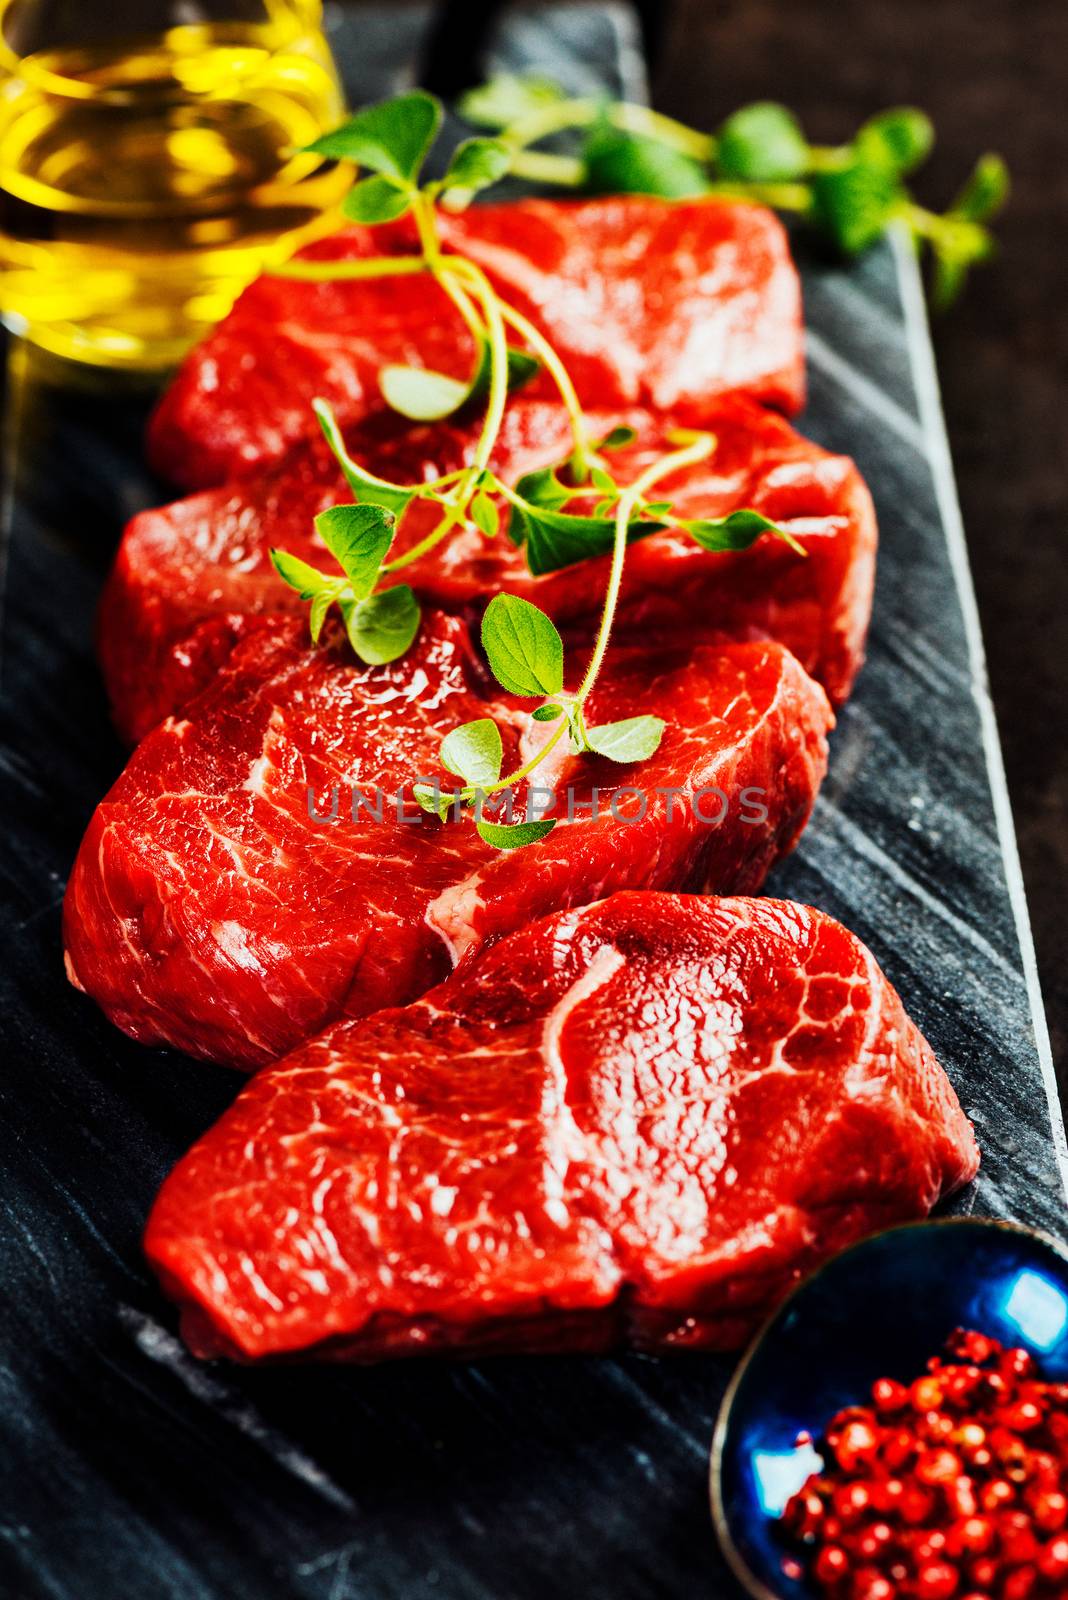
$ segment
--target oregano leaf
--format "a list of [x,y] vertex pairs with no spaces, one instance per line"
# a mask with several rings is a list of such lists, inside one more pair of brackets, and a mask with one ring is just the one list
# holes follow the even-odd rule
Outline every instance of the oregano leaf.
[[366,226],[394,220],[405,214],[410,207],[410,197],[390,179],[375,175],[357,182],[342,201],[341,209],[346,218]]
[[542,819],[510,825],[488,823],[480,820],[476,824],[477,832],[484,842],[497,849],[508,850],[525,847],[546,837],[556,825],[555,819]]
[[455,795],[442,791],[439,786],[416,782],[413,786],[413,796],[422,810],[445,821],[451,808],[455,802]]
[[288,586],[297,591],[302,600],[310,600],[322,590],[332,588],[334,581],[328,574],[323,573],[306,562],[284,550],[271,548],[269,552],[271,562],[278,574]]
[[526,697],[542,697],[559,693],[563,683],[563,644],[559,633],[549,617],[536,606],[519,597],[499,593],[491,601],[483,617],[481,633],[482,641],[493,674],[507,691]]
[[379,388],[388,405],[395,411],[411,420],[424,421],[438,420],[453,413],[469,399],[471,384],[429,369],[390,364],[382,368],[378,375]]
[[839,248],[848,255],[860,254],[883,234],[901,196],[897,173],[881,163],[857,159],[841,167],[817,173],[813,179],[813,214]]
[[748,550],[764,533],[771,532],[782,538],[787,537],[779,525],[754,509],[744,507],[721,518],[688,520],[680,524],[704,549],[715,552]]
[[884,112],[872,118],[861,127],[853,142],[854,148],[862,160],[881,163],[900,176],[908,173],[924,161],[929,154],[934,142],[934,130],[930,119],[921,111],[912,107],[899,107]]
[[394,525],[393,514],[378,506],[365,504],[329,507],[314,518],[315,530],[343,570],[357,600],[364,600],[374,588],[382,561],[392,541]]
[[350,643],[358,658],[370,665],[386,664],[404,655],[414,639],[420,623],[420,608],[409,585],[400,585],[360,601],[341,599],[340,603]]
[[494,537],[499,531],[500,513],[494,500],[485,491],[479,491],[474,497],[470,505],[469,513],[476,526],[488,537]]
[[443,202],[449,210],[460,210],[475,193],[497,182],[506,175],[511,164],[511,154],[507,145],[501,140],[487,137],[476,137],[461,142],[454,151],[443,181]]
[[[571,515],[560,511],[513,506],[508,533],[515,544],[524,546],[529,570],[538,576],[611,551],[615,536],[614,520],[608,517]],[[663,522],[634,518],[628,524],[628,541],[632,542],[663,529]]]
[[515,494],[532,506],[553,510],[565,506],[577,491],[564,484],[559,478],[555,467],[546,467],[529,472],[521,477],[515,487]]
[[932,239],[934,254],[934,278],[932,296],[935,308],[940,311],[948,308],[961,292],[971,267],[988,256],[994,248],[993,238],[982,224],[956,217],[952,212],[939,220],[939,229]]
[[532,714],[533,719],[540,722],[547,722],[557,720],[563,713],[563,707],[555,702],[536,708]]
[[595,752],[616,762],[629,764],[647,760],[658,749],[666,724],[662,719],[651,715],[643,715],[585,729],[588,746]]
[[951,207],[950,215],[975,223],[981,223],[990,219],[1001,209],[1009,195],[1010,185],[1008,169],[1003,159],[998,154],[988,153],[980,158],[967,182]]
[[415,180],[441,124],[442,109],[439,101],[421,89],[364,108],[337,128],[307,146],[307,150],[334,159],[347,160],[376,173],[408,183]]
[[717,165],[722,177],[750,182],[772,183],[790,181],[803,175],[809,164],[809,148],[798,121],[788,109],[774,102],[758,102],[738,110],[724,122],[717,136]]
[[[481,339],[478,365],[473,378],[466,382],[429,369],[389,364],[381,370],[378,379],[381,392],[392,409],[413,420],[424,421],[440,420],[456,412],[469,403],[481,399],[490,389],[491,359],[488,342]],[[507,351],[507,388],[512,391],[526,383],[539,369],[538,361],[524,352],[509,347]]]
[[478,126],[504,127],[536,111],[566,98],[565,92],[557,83],[544,78],[499,74],[486,83],[465,91],[458,103],[459,114],[468,122]]
[[[508,345],[507,350],[507,385],[509,392],[514,392],[532,379],[540,369],[540,361],[524,351]],[[489,392],[492,360],[488,340],[482,339],[481,344],[479,364],[466,396],[468,401],[481,399]]]
[[585,187],[595,193],[630,193],[672,198],[689,198],[706,193],[710,186],[706,171],[698,161],[674,148],[648,136],[622,131],[603,121],[589,135],[582,153]]
[[483,718],[455,727],[443,740],[440,749],[440,757],[443,764],[449,771],[463,778],[467,786],[486,789],[496,783],[500,775],[503,758],[503,746],[500,731],[496,723],[490,718]]
[[348,452],[338,423],[331,407],[324,399],[316,398],[313,402],[313,408],[327,442],[353,494],[360,503],[379,506],[392,512],[398,521],[415,495],[415,488],[392,484],[368,472],[352,459]]
[[312,643],[318,643],[326,617],[332,604],[339,598],[340,591],[338,587],[322,589],[312,600],[309,616],[309,624]]

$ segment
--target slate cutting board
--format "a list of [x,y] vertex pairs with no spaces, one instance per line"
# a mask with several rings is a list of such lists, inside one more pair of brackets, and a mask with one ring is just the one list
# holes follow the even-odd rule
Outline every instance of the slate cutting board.
[[[253,1372],[194,1364],[174,1338],[174,1319],[141,1264],[139,1232],[165,1171],[232,1098],[232,1075],[129,1043],[63,982],[58,918],[64,878],[91,810],[122,764],[90,653],[93,604],[123,519],[166,493],[144,473],[138,443],[147,399],[57,388],[40,363],[12,349],[5,419],[9,551],[1,767],[5,798],[2,1007],[8,1043],[0,1086],[4,1128],[0,1262],[0,1593],[8,1600],[524,1600],[540,1597],[699,1597],[735,1595],[713,1545],[705,1499],[708,1443],[729,1363],[713,1358],[548,1359]],[[855,455],[875,494],[883,537],[869,664],[834,736],[831,773],[801,847],[768,887],[831,911],[871,944],[956,1083],[985,1151],[982,1177],[960,1204],[1066,1233],[1062,1178],[1068,1168],[968,570],[914,263],[890,245],[847,270],[809,256],[799,240],[808,316],[811,400],[802,426],[822,443]],[[635,98],[645,91],[641,63],[625,11],[593,7],[511,20],[498,58]],[[423,18],[410,11],[359,12],[335,37],[354,102],[403,85]]]

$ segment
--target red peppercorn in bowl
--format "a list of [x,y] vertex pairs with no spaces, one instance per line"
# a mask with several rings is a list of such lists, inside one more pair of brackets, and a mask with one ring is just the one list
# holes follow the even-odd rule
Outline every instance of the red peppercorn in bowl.
[[978,1331],[959,1329],[949,1338],[944,1355],[930,1358],[925,1373],[907,1386],[891,1376],[877,1379],[864,1403],[840,1412],[828,1421],[816,1446],[824,1463],[788,1501],[780,1520],[784,1549],[792,1552],[821,1593],[835,1600],[871,1600],[875,1597],[944,1600],[980,1594],[1018,1594],[1026,1600],[1056,1600],[1068,1585],[1068,1385],[1046,1381],[1030,1350],[1008,1347]]
[[1068,1254],[1056,1241],[1012,1225],[968,1217],[891,1229],[841,1253],[797,1290],[753,1343],[724,1401],[713,1446],[712,1497],[717,1530],[731,1566],[747,1591],[761,1600],[1064,1600],[1068,1592]]

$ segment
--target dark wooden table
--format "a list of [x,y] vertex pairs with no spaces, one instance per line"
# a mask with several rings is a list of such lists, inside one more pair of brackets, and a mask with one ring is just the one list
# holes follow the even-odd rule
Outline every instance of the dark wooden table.
[[779,99],[797,111],[814,140],[839,141],[870,113],[893,104],[914,103],[929,111],[939,132],[936,152],[916,180],[920,198],[935,208],[946,204],[979,151],[999,149],[1013,169],[1014,197],[999,226],[1001,256],[973,279],[962,302],[933,325],[937,357],[1055,1054],[1063,1093],[1068,1089],[1068,964],[1064,959],[1064,906],[1068,890],[1068,721],[1065,690],[1068,640],[1068,276],[1064,260],[1068,225],[1068,6],[1055,0],[676,0],[652,86],[657,106],[699,126],[711,126],[737,105],[757,98]]

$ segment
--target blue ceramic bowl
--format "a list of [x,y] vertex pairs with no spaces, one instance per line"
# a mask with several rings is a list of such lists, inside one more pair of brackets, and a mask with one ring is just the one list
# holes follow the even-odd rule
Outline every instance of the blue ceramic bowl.
[[844,1405],[866,1402],[873,1380],[885,1374],[910,1382],[958,1325],[974,1328],[1012,1346],[1022,1346],[1036,1355],[1047,1378],[1068,1382],[1068,1251],[1047,1237],[1014,1225],[975,1218],[949,1218],[890,1229],[840,1253],[795,1291],[755,1339],[724,1398],[714,1438],[711,1475],[713,1517],[726,1558],[744,1588],[759,1600],[811,1600],[818,1591],[805,1581],[786,1577],[782,1565],[785,1549],[773,1525],[789,1498],[821,1463],[813,1447],[795,1445],[802,1429],[818,1437],[824,1424]]

